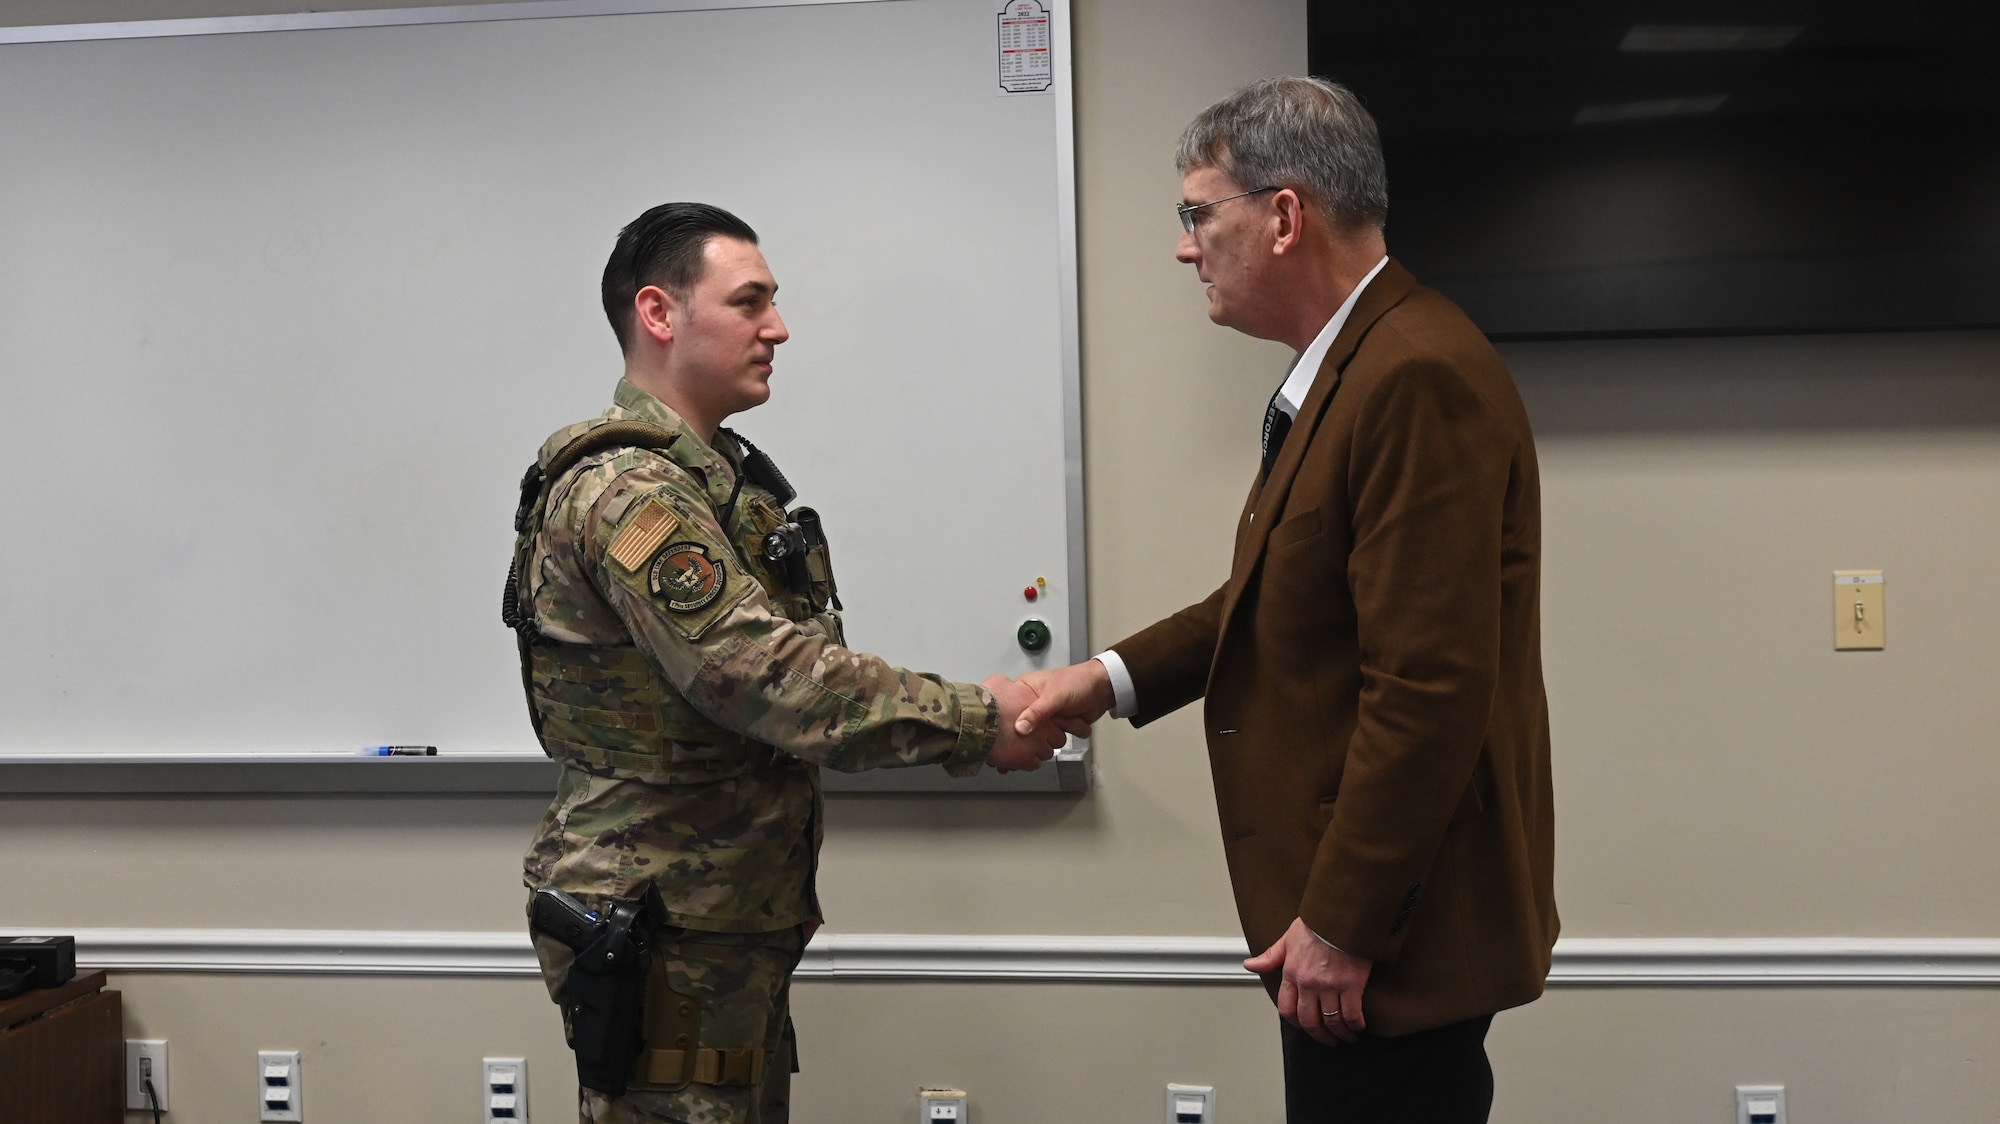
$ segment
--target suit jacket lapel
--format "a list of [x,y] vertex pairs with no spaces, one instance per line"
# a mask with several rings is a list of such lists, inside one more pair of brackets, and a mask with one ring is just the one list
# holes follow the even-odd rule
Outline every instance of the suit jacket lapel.
[[1392,258],[1364,291],[1326,355],[1268,478],[1253,484],[1239,523],[1230,579],[1223,608],[1224,630],[1262,555],[1277,515],[1295,480],[1317,428],[1342,379],[1343,371],[1374,324],[1417,286],[1413,276]]

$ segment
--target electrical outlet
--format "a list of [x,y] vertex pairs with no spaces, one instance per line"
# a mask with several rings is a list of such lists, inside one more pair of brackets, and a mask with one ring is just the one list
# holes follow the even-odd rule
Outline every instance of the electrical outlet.
[[962,1090],[939,1088],[923,1088],[919,1090],[920,1112],[920,1124],[968,1124],[968,1094]]
[[1213,1086],[1202,1086],[1169,1083],[1166,1087],[1167,1095],[1167,1121],[1171,1124],[1215,1124],[1215,1094]]
[[259,1051],[260,1122],[298,1122],[302,1120],[302,1104],[300,1059],[297,1051]]
[[132,1110],[150,1110],[156,1106],[147,1096],[147,1079],[151,1081],[158,1108],[163,1111],[168,1108],[167,1043],[163,1040],[126,1040],[125,1107]]
[[1737,1124],[1786,1124],[1784,1086],[1780,1085],[1736,1086]]
[[525,1058],[483,1058],[483,1121],[487,1124],[524,1124],[528,1121]]

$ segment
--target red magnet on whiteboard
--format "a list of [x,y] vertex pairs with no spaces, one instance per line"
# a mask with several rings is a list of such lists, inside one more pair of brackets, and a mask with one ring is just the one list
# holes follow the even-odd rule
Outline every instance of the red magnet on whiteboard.
[[1039,592],[1036,586],[1031,585],[1023,589],[1024,598],[1031,602],[1036,600],[1039,596]]

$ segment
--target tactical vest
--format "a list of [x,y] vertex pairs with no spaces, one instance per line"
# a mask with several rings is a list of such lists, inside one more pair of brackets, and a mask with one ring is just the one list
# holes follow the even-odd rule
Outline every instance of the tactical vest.
[[[555,485],[586,457],[615,448],[641,448],[688,468],[672,450],[680,434],[630,420],[595,419],[552,455],[531,465],[523,478],[515,522],[517,541],[503,601],[502,621],[517,633],[523,683],[537,736],[549,757],[624,771],[652,784],[703,784],[774,766],[774,750],[717,724],[695,709],[636,645],[592,646],[561,643],[543,635],[532,616],[538,572],[532,557]],[[764,588],[775,611],[807,631],[843,644],[837,592],[818,515],[811,508],[783,509],[796,495],[772,461],[733,433],[745,452],[729,502],[714,512],[744,570]],[[746,478],[760,488],[745,495]]]

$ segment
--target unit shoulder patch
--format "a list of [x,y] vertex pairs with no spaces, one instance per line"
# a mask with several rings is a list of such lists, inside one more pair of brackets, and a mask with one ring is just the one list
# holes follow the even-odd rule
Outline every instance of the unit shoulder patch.
[[671,544],[655,558],[648,574],[649,588],[664,600],[669,610],[679,613],[692,613],[709,606],[721,593],[727,581],[726,561],[712,555],[704,543],[682,541]]
[[616,535],[608,550],[609,556],[627,571],[637,572],[679,526],[679,520],[660,499],[654,498],[647,501]]

